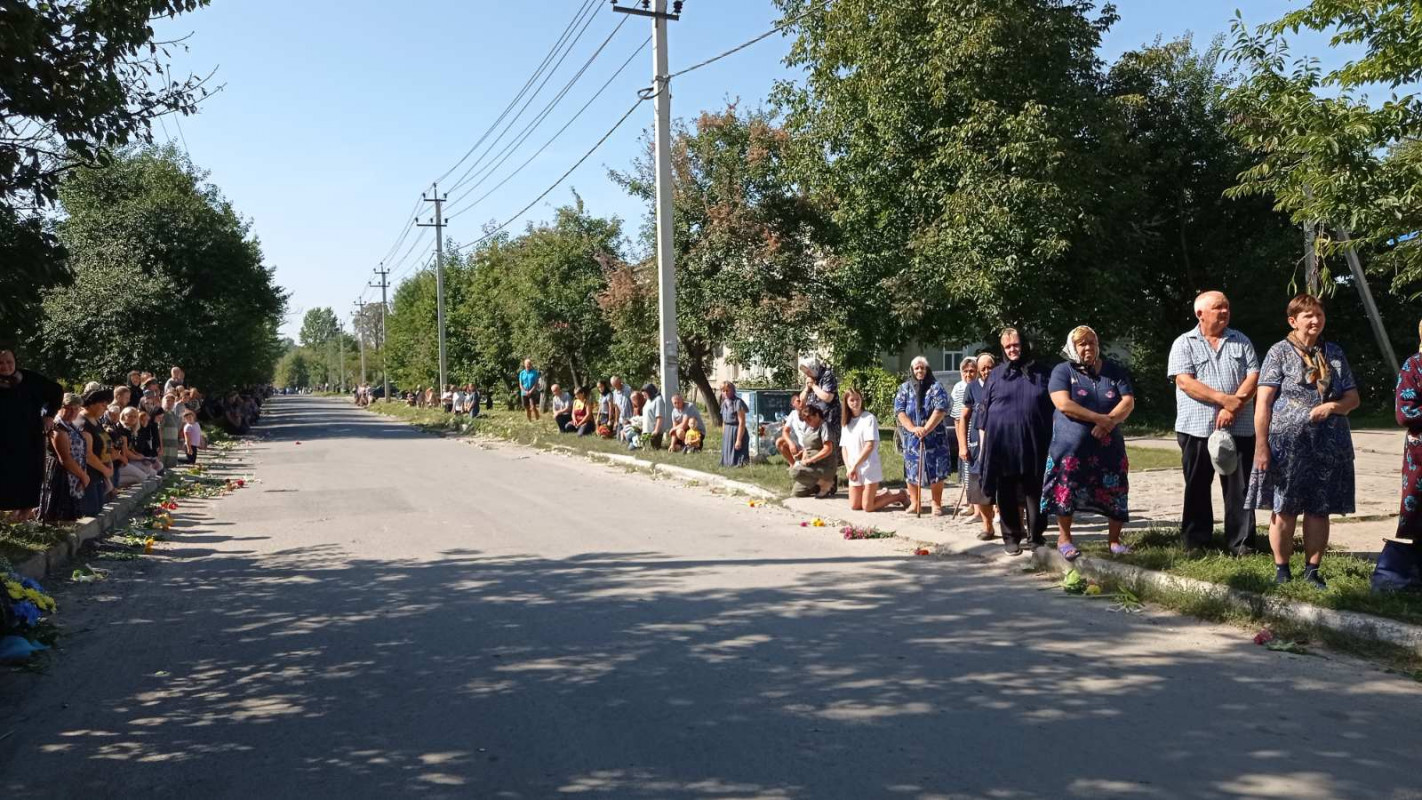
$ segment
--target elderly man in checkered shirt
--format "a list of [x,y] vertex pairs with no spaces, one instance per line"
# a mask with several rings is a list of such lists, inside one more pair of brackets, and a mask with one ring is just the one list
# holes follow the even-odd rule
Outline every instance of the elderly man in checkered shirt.
[[[1260,366],[1254,347],[1247,337],[1229,327],[1230,304],[1223,292],[1207,291],[1196,298],[1193,311],[1200,324],[1175,339],[1169,356],[1168,375],[1175,381],[1177,406],[1175,430],[1181,450],[1185,485],[1182,518],[1183,543],[1188,550],[1197,550],[1210,545],[1213,527],[1212,485],[1216,474],[1207,448],[1207,439],[1217,428],[1231,432],[1240,454],[1254,453],[1253,399],[1258,385]],[[1253,463],[1246,454],[1239,459],[1239,467],[1230,475],[1221,476],[1225,514],[1225,535],[1229,551],[1238,556],[1255,551],[1255,513],[1244,508],[1244,496]]]

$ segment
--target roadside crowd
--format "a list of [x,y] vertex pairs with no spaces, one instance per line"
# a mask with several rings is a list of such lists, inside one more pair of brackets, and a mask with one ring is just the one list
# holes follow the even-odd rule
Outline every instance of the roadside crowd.
[[[963,360],[958,383],[949,390],[937,381],[926,358],[916,358],[893,400],[894,445],[903,452],[905,489],[885,489],[880,425],[857,387],[841,390],[834,369],[814,356],[799,360],[804,382],[775,442],[798,496],[835,497],[843,469],[851,508],[873,512],[895,507],[922,514],[926,495],[931,515],[945,515],[944,486],[955,477],[983,541],[1000,538],[1010,555],[1045,544],[1049,520],[1055,520],[1057,550],[1069,561],[1081,555],[1072,535],[1078,513],[1096,514],[1107,520],[1108,546],[1113,555],[1130,553],[1120,534],[1129,517],[1129,465],[1122,428],[1136,406],[1132,379],[1125,367],[1106,357],[1095,330],[1083,324],[1070,330],[1054,368],[1039,360],[1026,334],[1011,327],[1000,332],[1000,351]],[[1319,570],[1329,541],[1330,516],[1355,512],[1354,452],[1348,415],[1361,404],[1358,389],[1342,347],[1323,338],[1327,312],[1318,297],[1300,293],[1285,307],[1286,335],[1266,350],[1262,363],[1250,339],[1230,327],[1230,304],[1223,292],[1199,294],[1193,306],[1197,324],[1174,340],[1166,372],[1176,387],[1176,436],[1183,470],[1182,545],[1191,552],[1212,547],[1216,481],[1220,486],[1226,550],[1240,556],[1266,549],[1273,555],[1278,583],[1293,581],[1294,538],[1302,516],[1303,568],[1297,579],[1320,589],[1327,586]],[[708,431],[698,409],[677,393],[667,402],[653,383],[631,391],[617,376],[567,393],[556,383],[547,388],[554,423],[561,432],[616,438],[632,449],[700,450]],[[1422,563],[1418,542],[1422,524],[1422,363],[1421,351],[1402,365],[1395,401],[1397,424],[1407,429],[1398,533],[1385,546],[1374,581],[1376,590],[1422,589]],[[747,464],[752,425],[734,384],[725,381],[718,392],[723,467]],[[517,378],[521,402],[529,421],[541,419],[542,374],[527,360]],[[1270,513],[1268,542],[1256,540],[1256,511]]]
[[14,349],[0,347],[0,518],[10,521],[64,522],[95,515],[122,489],[174,468],[181,460],[192,465],[207,443],[199,418],[235,434],[246,433],[259,418],[263,391],[233,392],[211,399],[187,383],[183,369],[173,366],[165,382],[145,371],[129,371],[124,382],[111,386],[91,381],[79,392],[65,392],[59,383],[35,371],[19,367]]

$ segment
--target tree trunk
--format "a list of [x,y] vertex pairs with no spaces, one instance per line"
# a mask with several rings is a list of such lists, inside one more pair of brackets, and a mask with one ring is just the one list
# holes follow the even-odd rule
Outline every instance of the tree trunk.
[[711,402],[716,396],[715,391],[711,385],[704,366],[708,349],[689,342],[682,341],[683,352],[687,354],[687,372],[691,379],[703,396],[708,406],[707,411],[713,422],[718,427],[723,426],[719,411],[712,413]]

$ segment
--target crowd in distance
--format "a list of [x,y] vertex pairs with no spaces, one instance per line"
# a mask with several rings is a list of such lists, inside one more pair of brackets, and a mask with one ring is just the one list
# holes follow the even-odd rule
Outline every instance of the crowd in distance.
[[[842,389],[834,368],[814,356],[798,362],[804,382],[774,442],[797,496],[835,497],[844,479],[851,508],[872,512],[895,508],[941,516],[957,512],[944,507],[944,486],[955,480],[961,488],[963,518],[974,522],[983,541],[1000,539],[1009,554],[1045,545],[1049,519],[1056,522],[1056,549],[1069,561],[1081,555],[1072,535],[1078,513],[1104,517],[1111,553],[1130,553],[1120,534],[1129,517],[1129,464],[1122,427],[1135,409],[1135,393],[1128,369],[1103,353],[1103,344],[1091,326],[1072,328],[1061,349],[1061,361],[1050,369],[1021,330],[1006,328],[999,337],[1000,351],[963,360],[959,380],[950,390],[937,380],[924,357],[915,358],[893,401],[893,445],[903,452],[905,489],[884,489],[880,425],[857,386]],[[1297,579],[1322,589],[1330,516],[1354,512],[1354,452],[1348,416],[1361,402],[1343,347],[1323,339],[1327,315],[1319,298],[1301,293],[1287,303],[1285,335],[1259,358],[1251,340],[1230,326],[1230,303],[1222,292],[1201,293],[1193,304],[1197,324],[1173,341],[1166,370],[1175,387],[1175,429],[1184,481],[1180,544],[1192,552],[1212,547],[1218,481],[1227,549],[1232,555],[1271,551],[1279,583]],[[542,373],[527,359],[517,377],[519,403],[531,423],[549,412],[558,431],[618,440],[631,449],[700,450],[709,431],[698,407],[678,393],[666,399],[652,382],[634,390],[616,376],[568,392],[556,383],[545,387]],[[1418,586],[1416,535],[1422,526],[1422,362],[1422,353],[1403,364],[1395,400],[1397,423],[1407,429],[1401,514],[1397,536],[1384,552],[1388,589]],[[759,435],[733,382],[722,382],[716,401],[722,427],[720,464],[733,468],[750,462],[749,436]],[[471,386],[449,388],[436,400],[432,388],[406,402],[475,415],[493,399]],[[1295,577],[1290,564],[1302,516],[1303,573]],[[1256,540],[1256,510],[1269,513],[1268,543]]]
[[234,391],[210,398],[189,383],[182,368],[174,365],[163,382],[149,372],[134,370],[114,386],[92,381],[71,393],[55,380],[19,365],[15,348],[0,346],[0,517],[11,522],[36,519],[50,524],[94,516],[123,489],[175,468],[180,459],[192,465],[207,442],[201,422],[217,425],[233,434],[247,433],[260,416],[264,390]]

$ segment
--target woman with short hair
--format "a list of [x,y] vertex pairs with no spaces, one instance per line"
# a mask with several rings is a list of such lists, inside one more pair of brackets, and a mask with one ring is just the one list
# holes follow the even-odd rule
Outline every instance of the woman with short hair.
[[1108,545],[1111,553],[1121,555],[1131,551],[1120,540],[1122,526],[1128,519],[1128,462],[1123,433],[1119,427],[1134,409],[1134,390],[1127,370],[1102,356],[1099,338],[1092,328],[1082,325],[1069,332],[1062,354],[1066,360],[1053,369],[1048,388],[1055,410],[1042,490],[1041,512],[1055,515],[1059,529],[1058,550],[1069,562],[1081,554],[1071,538],[1075,513],[1085,510],[1104,516],[1108,521]]
[[1255,415],[1255,468],[1245,497],[1246,509],[1266,508],[1272,511],[1269,535],[1276,566],[1276,583],[1286,583],[1293,579],[1290,563],[1298,515],[1303,514],[1304,570],[1302,580],[1320,589],[1327,587],[1318,570],[1329,540],[1329,515],[1352,513],[1355,509],[1354,449],[1347,415],[1360,404],[1359,392],[1342,347],[1321,339],[1327,316],[1319,298],[1301,293],[1289,302],[1286,313],[1291,332],[1268,350],[1261,368]]
[[720,464],[725,467],[735,467],[744,466],[749,463],[749,434],[746,421],[747,407],[744,401],[738,397],[735,385],[732,381],[723,381],[720,388],[719,406],[722,423],[722,450]]
[[797,456],[795,463],[789,466],[788,471],[794,485],[792,492],[796,497],[814,497],[821,499],[832,497],[835,491],[836,469],[834,440],[830,439],[826,431],[827,423],[824,412],[817,403],[807,403],[802,407],[801,414],[806,426],[803,448]]
[[84,466],[86,451],[84,436],[77,422],[81,412],[81,399],[77,394],[69,393],[63,396],[62,404],[55,418],[55,425],[49,436],[49,446],[46,452],[46,479],[41,491],[39,505],[39,518],[46,522],[73,521],[82,515],[81,502],[90,479]]

